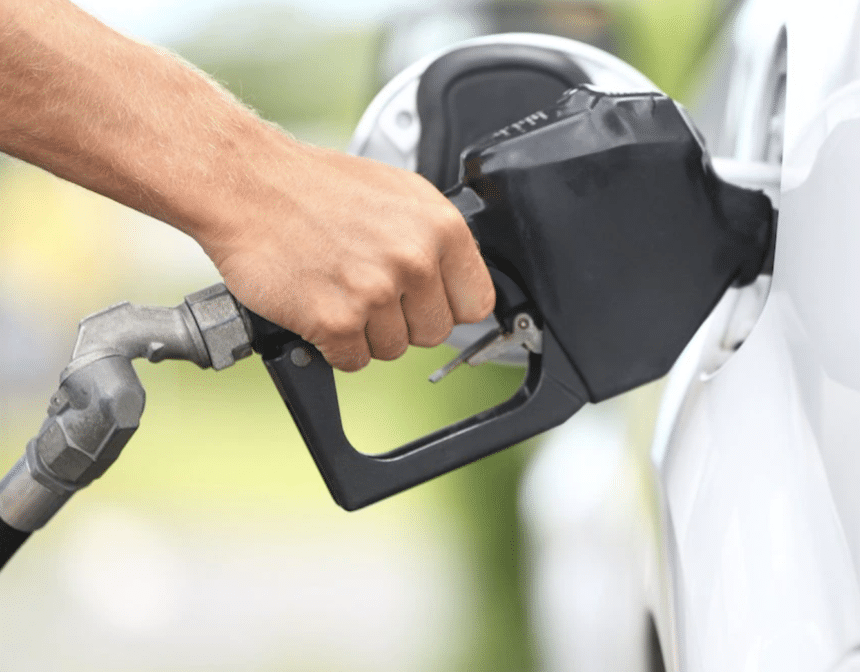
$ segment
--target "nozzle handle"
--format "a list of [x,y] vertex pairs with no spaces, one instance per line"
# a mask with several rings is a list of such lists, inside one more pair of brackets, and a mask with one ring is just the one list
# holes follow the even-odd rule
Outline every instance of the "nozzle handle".
[[542,355],[531,354],[525,379],[518,391],[506,402],[416,440],[386,454],[370,455],[358,451],[344,434],[332,368],[315,348],[297,336],[263,358],[266,365],[335,501],[346,510],[355,510],[395,494],[542,432],[563,422],[583,406],[588,394],[549,329],[545,329]]

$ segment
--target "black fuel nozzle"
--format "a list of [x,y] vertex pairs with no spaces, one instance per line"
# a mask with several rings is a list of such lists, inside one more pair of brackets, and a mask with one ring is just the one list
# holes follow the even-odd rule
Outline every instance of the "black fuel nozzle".
[[584,86],[568,91],[555,105],[503,129],[463,151],[460,189],[471,189],[482,203],[467,216],[486,260],[504,271],[527,294],[581,376],[591,401],[599,401],[664,375],[730,285],[752,283],[773,256],[775,214],[767,195],[725,183],[715,173],[701,141],[685,113],[673,100],[661,93],[607,94]]
[[718,178],[698,135],[678,105],[660,93],[607,94],[583,86],[567,92],[557,103],[491,135],[462,152],[461,183],[447,193],[469,223],[493,277],[497,294],[496,314],[504,330],[513,331],[510,321],[527,313],[540,329],[540,347],[531,344],[526,378],[517,393],[505,403],[383,455],[368,455],[355,450],[343,432],[331,368],[314,348],[296,336],[255,318],[256,345],[336,501],[347,510],[362,507],[563,423],[587,401],[598,402],[664,375],[730,285],[752,282],[772,257],[775,226],[773,209],[765,194],[729,185]]

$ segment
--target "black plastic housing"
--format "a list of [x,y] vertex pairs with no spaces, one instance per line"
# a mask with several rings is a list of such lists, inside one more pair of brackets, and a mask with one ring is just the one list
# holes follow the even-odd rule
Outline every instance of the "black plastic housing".
[[[766,195],[726,184],[715,173],[701,143],[682,110],[669,98],[661,93],[609,94],[582,87],[567,92],[557,104],[500,130],[463,152],[461,185],[448,195],[468,210],[468,220],[486,260],[512,279],[530,298],[582,378],[592,402],[603,400],[664,375],[730,285],[750,283],[760,272],[774,240],[773,209]],[[460,192],[471,189],[481,202]]]

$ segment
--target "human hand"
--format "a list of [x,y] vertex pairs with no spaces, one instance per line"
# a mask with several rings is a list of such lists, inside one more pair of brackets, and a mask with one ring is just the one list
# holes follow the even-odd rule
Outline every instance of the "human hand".
[[409,344],[433,347],[446,339],[455,324],[481,321],[491,312],[495,301],[493,286],[470,230],[455,207],[421,176],[376,162],[297,143],[282,136],[264,155],[256,157],[259,183],[249,186],[239,213],[228,227],[196,237],[217,266],[231,292],[245,306],[269,320],[296,333],[317,347],[332,366],[350,372],[361,368],[372,358],[391,360],[403,354]]

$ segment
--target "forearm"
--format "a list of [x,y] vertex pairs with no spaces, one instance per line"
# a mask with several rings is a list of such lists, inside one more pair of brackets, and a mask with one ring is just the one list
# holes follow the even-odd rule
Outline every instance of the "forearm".
[[0,0],[0,150],[41,166],[58,175],[177,226],[198,239],[222,235],[216,230],[240,201],[237,192],[245,196],[257,181],[255,166],[262,171],[263,155],[250,162],[246,154],[272,144],[291,144],[287,137],[259,121],[254,114],[201,74],[172,55],[119,35],[65,0]]

